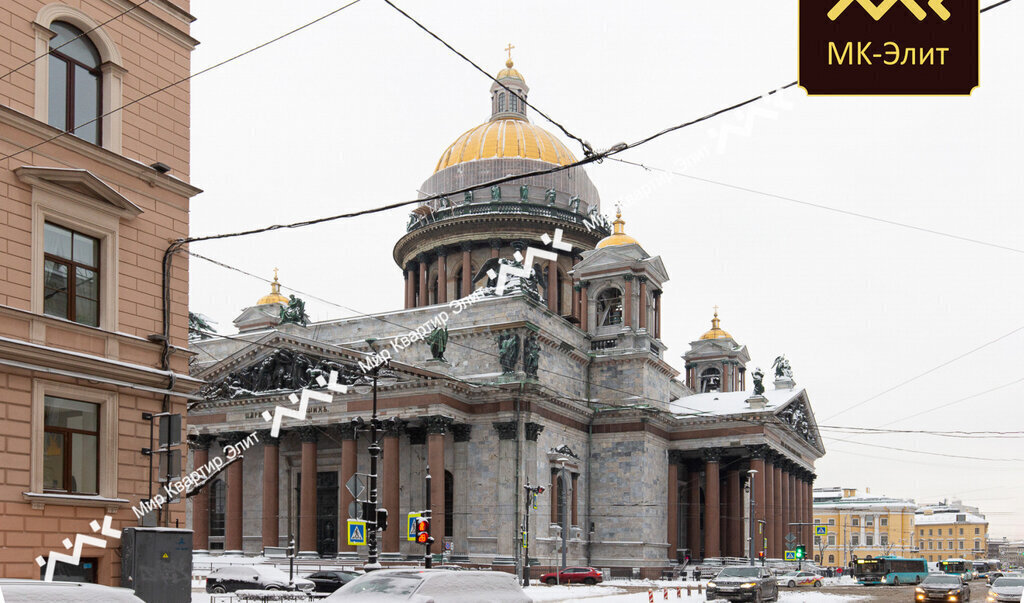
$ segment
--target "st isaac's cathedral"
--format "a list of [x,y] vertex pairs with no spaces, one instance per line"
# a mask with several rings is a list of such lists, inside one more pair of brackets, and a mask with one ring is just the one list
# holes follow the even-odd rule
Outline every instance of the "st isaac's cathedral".
[[[581,166],[492,185],[494,179],[572,164],[577,158],[554,135],[529,121],[525,102],[530,88],[510,60],[490,88],[491,118],[455,138],[420,189],[423,198],[472,189],[425,202],[414,210],[392,253],[404,276],[404,309],[309,324],[278,286],[234,320],[239,335],[195,340],[193,375],[206,381],[205,399],[189,409],[190,464],[196,468],[224,455],[224,448],[256,431],[260,440],[189,502],[195,549],[228,555],[257,554],[295,539],[301,557],[365,558],[366,548],[346,545],[345,528],[361,486],[352,475],[369,473],[370,387],[331,393],[316,378],[338,370],[339,382],[352,383],[390,356],[390,378],[378,381],[377,403],[381,419],[380,500],[391,516],[380,547],[384,564],[422,558],[424,548],[406,539],[405,514],[431,508],[434,550],[450,562],[512,570],[528,549],[533,567],[559,565],[564,545],[567,563],[656,576],[688,559],[747,556],[750,525],[756,526],[755,554],[780,559],[790,530],[810,549],[810,523],[815,460],[825,454],[805,389],[798,387],[782,361],[771,384],[747,372],[748,350],[722,328],[716,310],[711,329],[689,344],[683,376],[665,360],[669,348],[662,339],[662,293],[669,267],[629,235],[621,213],[611,224],[601,215],[600,195]],[[302,418],[285,418],[277,438],[264,418],[277,407],[296,408],[288,398],[306,386],[319,391]],[[527,544],[524,549],[524,515],[528,508]],[[428,463],[431,479],[428,493],[424,478]]]

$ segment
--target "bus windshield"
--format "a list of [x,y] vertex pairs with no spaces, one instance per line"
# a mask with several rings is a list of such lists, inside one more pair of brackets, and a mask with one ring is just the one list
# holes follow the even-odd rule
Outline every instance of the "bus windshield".
[[880,560],[871,559],[873,560],[857,560],[855,574],[882,573],[885,571],[883,562]]

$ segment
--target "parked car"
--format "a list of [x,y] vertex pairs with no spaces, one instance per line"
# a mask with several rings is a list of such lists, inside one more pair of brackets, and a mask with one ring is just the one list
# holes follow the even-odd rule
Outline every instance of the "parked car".
[[91,583],[35,580],[0,579],[0,598],[9,603],[24,601],[44,601],[84,603],[144,603],[142,599],[138,598],[131,589],[106,586]]
[[791,588],[804,586],[815,587],[822,587],[821,577],[812,572],[804,571],[788,571],[777,576],[776,581],[777,585]]
[[206,593],[219,593],[234,592],[241,589],[272,590],[299,590],[308,592],[314,590],[315,586],[314,582],[307,579],[296,577],[290,580],[288,574],[276,568],[269,566],[255,566],[234,565],[215,568],[208,575],[206,581]]
[[1021,573],[1008,571],[997,570],[989,573],[988,576],[988,584],[990,585],[997,579],[1003,577],[1024,577]]
[[478,603],[483,600],[492,603],[529,603],[533,600],[523,591],[514,574],[502,572],[470,570],[459,571],[434,569],[395,569],[374,571],[353,580],[326,598],[324,602],[362,603],[410,601],[417,603]]
[[970,600],[970,585],[959,575],[944,574],[942,575],[930,575],[915,588],[915,601],[937,601],[960,602]]
[[1020,577],[999,577],[991,585],[987,595],[987,602],[1011,602],[1015,603],[1024,600],[1024,578]]
[[349,582],[362,575],[359,573],[344,571],[319,571],[304,577],[314,583],[314,591],[332,593]]
[[739,566],[723,568],[707,585],[707,600],[724,599],[731,601],[752,601],[759,603],[766,601],[776,601],[779,597],[779,588],[775,578],[769,569],[762,567]]
[[599,583],[603,581],[603,576],[601,572],[595,568],[589,567],[565,567],[560,573],[551,572],[540,575],[540,581],[549,585],[560,583],[564,584],[581,583],[591,585]]

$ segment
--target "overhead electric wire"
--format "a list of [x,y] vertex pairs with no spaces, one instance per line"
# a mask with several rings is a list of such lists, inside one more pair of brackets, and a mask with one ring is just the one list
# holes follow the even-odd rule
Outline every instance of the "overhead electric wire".
[[611,160],[645,169],[649,171],[657,171],[706,183],[741,191],[764,196],[775,199],[855,217],[930,234],[1016,253],[1024,254],[1024,249],[1009,246],[964,236],[870,215],[794,198],[778,194],[707,178],[692,175],[615,157],[609,157]]
[[151,0],[142,0],[141,2],[132,5],[127,9],[119,13],[107,20],[87,30],[58,46],[53,48],[49,48],[46,53],[39,55],[2,75],[0,79],[4,79],[25,67],[32,64],[41,59],[50,55],[53,51],[58,50],[96,30],[135,10]]
[[591,156],[594,152],[590,144],[567,130],[562,124],[556,121],[532,104],[528,102],[524,96],[518,95],[465,55],[402,9],[398,7],[390,0],[383,0],[390,6],[417,26],[472,66],[478,71],[519,99],[523,103],[532,109],[549,122],[561,130],[564,135],[580,143],[585,156]]
[[[76,125],[76,128],[93,123],[153,96],[236,60],[303,30],[340,12],[361,1],[362,0],[352,0],[344,5],[276,37],[178,80],[157,89],[153,91],[110,110],[88,121]],[[27,147],[23,147],[13,153],[0,157],[0,161],[8,160],[20,154],[37,148],[62,137],[74,133],[67,131],[63,131],[58,134]]]
[[837,413],[831,415],[822,421],[828,421],[908,384],[964,358],[1023,330],[1024,326],[1020,326],[1002,335],[955,357],[892,386],[868,398],[847,407]]
[[983,461],[990,462],[1024,462],[1024,458],[1005,458],[979,457],[949,454],[915,450],[878,444],[868,443],[845,439],[832,436],[824,436],[832,440],[875,448],[879,448],[910,453],[941,457]]

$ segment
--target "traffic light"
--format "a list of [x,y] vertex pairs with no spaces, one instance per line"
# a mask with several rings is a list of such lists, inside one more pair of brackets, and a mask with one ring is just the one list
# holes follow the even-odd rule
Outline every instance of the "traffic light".
[[765,557],[765,551],[760,551],[758,552],[758,556],[760,559],[764,559]]
[[430,520],[423,518],[418,518],[415,525],[416,531],[416,542],[419,544],[428,545],[434,542],[433,538],[430,534]]
[[795,555],[796,559],[805,559],[806,549],[805,545],[797,545],[795,549]]
[[377,510],[376,520],[377,526],[381,531],[385,531],[387,529],[388,521],[388,510],[384,508],[381,508]]

